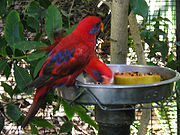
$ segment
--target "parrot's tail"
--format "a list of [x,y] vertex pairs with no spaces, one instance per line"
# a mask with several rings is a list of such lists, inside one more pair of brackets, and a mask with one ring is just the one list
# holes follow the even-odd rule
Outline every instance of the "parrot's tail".
[[37,103],[36,100],[34,100],[26,116],[21,125],[22,128],[25,128],[27,125],[32,119],[36,114],[41,106],[43,103],[44,105],[44,99],[39,99]]
[[[42,88],[36,90],[36,93],[32,104],[24,120],[21,125],[22,128],[26,128],[25,127],[32,119],[36,114],[41,106],[45,103],[45,99],[48,93],[47,88],[45,85],[44,87],[40,87]],[[38,94],[38,99],[37,97]]]

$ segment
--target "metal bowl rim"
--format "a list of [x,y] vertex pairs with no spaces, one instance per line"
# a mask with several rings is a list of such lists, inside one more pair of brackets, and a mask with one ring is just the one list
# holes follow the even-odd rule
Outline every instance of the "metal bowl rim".
[[147,87],[151,87],[163,85],[172,83],[177,81],[180,80],[180,73],[176,71],[166,67],[162,67],[149,65],[134,65],[118,64],[107,64],[107,66],[112,66],[110,65],[114,66],[119,65],[124,66],[128,66],[143,67],[155,67],[169,70],[175,73],[176,75],[176,76],[170,79],[159,82],[146,84],[142,84],[130,85],[109,85],[93,84],[86,84],[79,82],[77,82],[77,85],[81,87],[96,88],[138,88]]

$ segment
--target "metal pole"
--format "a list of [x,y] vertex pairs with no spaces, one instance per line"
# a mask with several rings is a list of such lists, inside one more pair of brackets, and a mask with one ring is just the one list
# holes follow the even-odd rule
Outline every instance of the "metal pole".
[[[97,106],[96,105],[95,111],[95,115],[97,123],[98,121],[99,129],[98,134],[101,135],[129,135],[130,133],[130,126],[134,120],[135,118],[135,112],[134,110],[118,111],[105,111],[101,109]],[[115,106],[116,108],[118,107],[116,106]]]
[[[180,42],[180,0],[176,0],[176,41],[179,42]],[[177,99],[177,134],[180,135],[180,94],[178,90]],[[177,54],[177,60],[179,63],[180,59],[180,46],[177,46],[177,52],[176,50]],[[180,66],[177,66],[177,71],[180,72]]]

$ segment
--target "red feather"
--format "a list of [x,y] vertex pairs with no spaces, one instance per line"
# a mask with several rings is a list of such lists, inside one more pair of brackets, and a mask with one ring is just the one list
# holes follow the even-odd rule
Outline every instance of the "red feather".
[[49,91],[53,88],[60,86],[71,86],[75,83],[75,78],[81,73],[90,61],[92,57],[93,57],[95,53],[95,49],[96,35],[102,25],[102,23],[100,19],[96,17],[91,16],[84,19],[79,23],[73,32],[69,35],[56,42],[50,47],[48,49],[54,48],[50,53],[48,57],[42,67],[39,74],[39,77],[29,84],[26,88],[32,87],[36,87],[36,92],[35,97],[28,113],[22,124],[23,129],[28,123],[35,115],[43,103]]
[[110,79],[111,79],[113,74],[110,68],[105,64],[98,59],[96,55],[94,55],[91,59],[88,65],[86,66],[84,70],[89,74],[96,80],[102,82],[103,82],[103,78],[101,77],[105,76]]

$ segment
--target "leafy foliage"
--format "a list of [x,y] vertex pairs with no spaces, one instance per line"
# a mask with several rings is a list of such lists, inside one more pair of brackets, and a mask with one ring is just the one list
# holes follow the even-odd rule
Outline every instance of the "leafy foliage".
[[144,18],[147,18],[148,16],[149,7],[148,6],[145,0],[130,0],[130,9],[136,14],[140,15]]
[[38,130],[34,125],[30,123],[31,131],[32,129],[33,134],[38,134]]
[[6,109],[6,113],[11,120],[16,121],[20,118],[21,114],[19,107],[16,105],[11,103],[7,105]]
[[[155,29],[153,30],[144,29],[141,33],[141,36],[144,41],[149,45],[151,53],[150,51],[150,53],[149,57],[156,57],[156,52],[160,52],[162,56],[162,61],[165,62],[165,60],[168,54],[169,49],[168,44],[168,40],[166,32],[160,29],[160,26],[163,25],[159,22],[162,22],[164,19],[162,17],[158,16],[157,18],[153,18],[152,21],[153,22],[154,22],[153,28]],[[163,22],[164,24],[166,23],[164,22]],[[161,36],[161,40],[160,38]]]
[[44,43],[35,41],[23,41],[16,43],[14,46],[14,48],[21,50],[30,50],[35,49],[39,47],[43,47],[48,46]]
[[3,82],[1,83],[3,84],[1,84],[4,89],[4,91],[8,93],[11,98],[12,98],[14,93],[13,94],[13,90],[12,87],[7,84]]
[[[1,109],[6,109],[5,113],[11,121],[17,124],[21,123],[25,116],[21,112],[22,102],[26,105],[26,99],[19,99],[17,100],[13,98],[19,94],[32,95],[34,89],[23,90],[27,84],[31,82],[38,74],[41,67],[48,55],[48,52],[39,52],[35,50],[49,45],[54,42],[55,38],[54,32],[61,34],[62,30],[63,22],[62,17],[58,9],[48,0],[31,1],[27,8],[23,12],[19,12],[16,10],[12,10],[9,12],[7,12],[8,4],[10,4],[10,1],[2,0],[0,2],[1,6],[0,13],[1,19],[5,19],[4,35],[0,35],[0,73],[8,79],[11,74],[13,75],[16,83],[11,85],[7,83],[2,82],[1,85],[4,89],[7,94],[2,94],[1,97],[6,104],[1,104]],[[54,89],[49,94],[47,99],[47,103],[52,104],[52,102],[57,102],[58,104],[55,108],[54,112],[55,114],[61,104],[64,106],[64,109],[69,120],[63,124],[60,130],[60,133],[69,132],[72,130],[73,124],[71,120],[75,113],[78,113],[83,120],[96,128],[97,126],[91,118],[87,115],[85,110],[78,106],[71,106],[67,103],[56,96],[54,96]],[[46,120],[39,117],[36,117],[29,123],[33,134],[38,134],[38,130],[37,127],[48,128],[53,128],[54,126]],[[65,33],[66,36],[71,33],[75,28],[78,25],[76,24],[69,28],[69,25],[65,25],[67,26]],[[24,35],[25,30],[27,32],[33,33],[34,37],[31,41],[23,39],[29,38]],[[4,123],[4,117],[0,117],[0,130],[2,130]],[[25,63],[27,65],[22,65],[21,63]],[[46,34],[48,38],[45,38]],[[42,28],[45,27],[45,30]],[[13,72],[11,73],[11,69]],[[80,110],[76,109],[79,108]],[[21,106],[18,105],[21,104]]]
[[[168,27],[167,22],[170,22],[169,19],[161,17],[160,14],[160,9],[158,15],[159,16],[151,18],[150,23],[145,17],[140,23],[140,28],[142,44],[145,46],[149,45],[148,46],[148,53],[146,52],[148,54],[147,56],[148,60],[147,64],[152,65],[159,65],[160,63],[164,65],[173,68],[174,70],[176,66],[176,62],[174,60],[174,56],[173,52],[170,52],[169,49],[169,42],[167,33],[167,29]],[[129,39],[129,47],[131,47],[135,52],[134,44],[130,36]]]
[[74,126],[72,122],[70,121],[65,122],[61,127],[60,132],[61,133],[68,132],[72,131],[73,126]]
[[91,125],[92,126],[97,130],[98,128],[97,124],[86,114],[86,111],[82,106],[78,105],[72,106],[70,105],[66,102],[62,100],[62,104],[64,108],[65,113],[66,111],[66,115],[70,121],[76,112],[77,113],[81,119],[82,120],[87,123]]
[[39,127],[49,128],[53,128],[54,126],[46,120],[43,119],[39,117],[34,117],[31,123]]
[[4,127],[5,121],[4,117],[1,116],[0,119],[0,133],[2,131]]
[[[147,19],[149,9],[147,4],[145,0],[130,0],[130,10],[134,12],[134,13],[143,17],[143,19],[140,25],[141,37],[143,44],[148,44],[149,48],[148,59],[149,59],[148,64],[153,65],[158,65],[160,61],[161,63],[161,64],[165,65],[174,69],[176,68],[177,62],[175,62],[173,52],[169,52],[169,42],[167,33],[168,31],[168,25],[167,23],[171,21],[167,18],[165,18],[161,17],[160,12],[161,14],[161,10],[159,10],[157,15],[153,15],[158,17],[148,18]],[[130,47],[132,47],[135,51],[131,37],[129,39]],[[153,61],[156,60],[156,62]]]
[[30,75],[27,70],[28,69],[25,69],[21,67],[17,66],[19,65],[14,65],[14,72],[15,80],[17,84],[18,88],[22,90],[24,88],[25,88],[26,85],[32,81],[32,79]]
[[53,44],[54,38],[53,32],[55,31],[59,31],[57,32],[61,33],[62,25],[62,18],[58,10],[54,5],[50,5],[48,9],[47,10],[46,16],[46,20],[45,24],[46,32],[47,35]]
[[96,123],[86,114],[86,110],[81,106],[77,106],[73,109],[75,109],[81,119],[82,120],[87,123],[94,127],[97,131],[98,129],[98,127]]
[[23,38],[23,27],[20,21],[20,18],[18,12],[16,10],[12,10],[8,15],[6,19],[5,30],[5,36],[6,40],[11,47],[13,47],[15,43],[16,43],[22,40]]
[[0,62],[0,72],[1,74],[4,70],[6,66],[7,60],[3,60],[1,61]]

